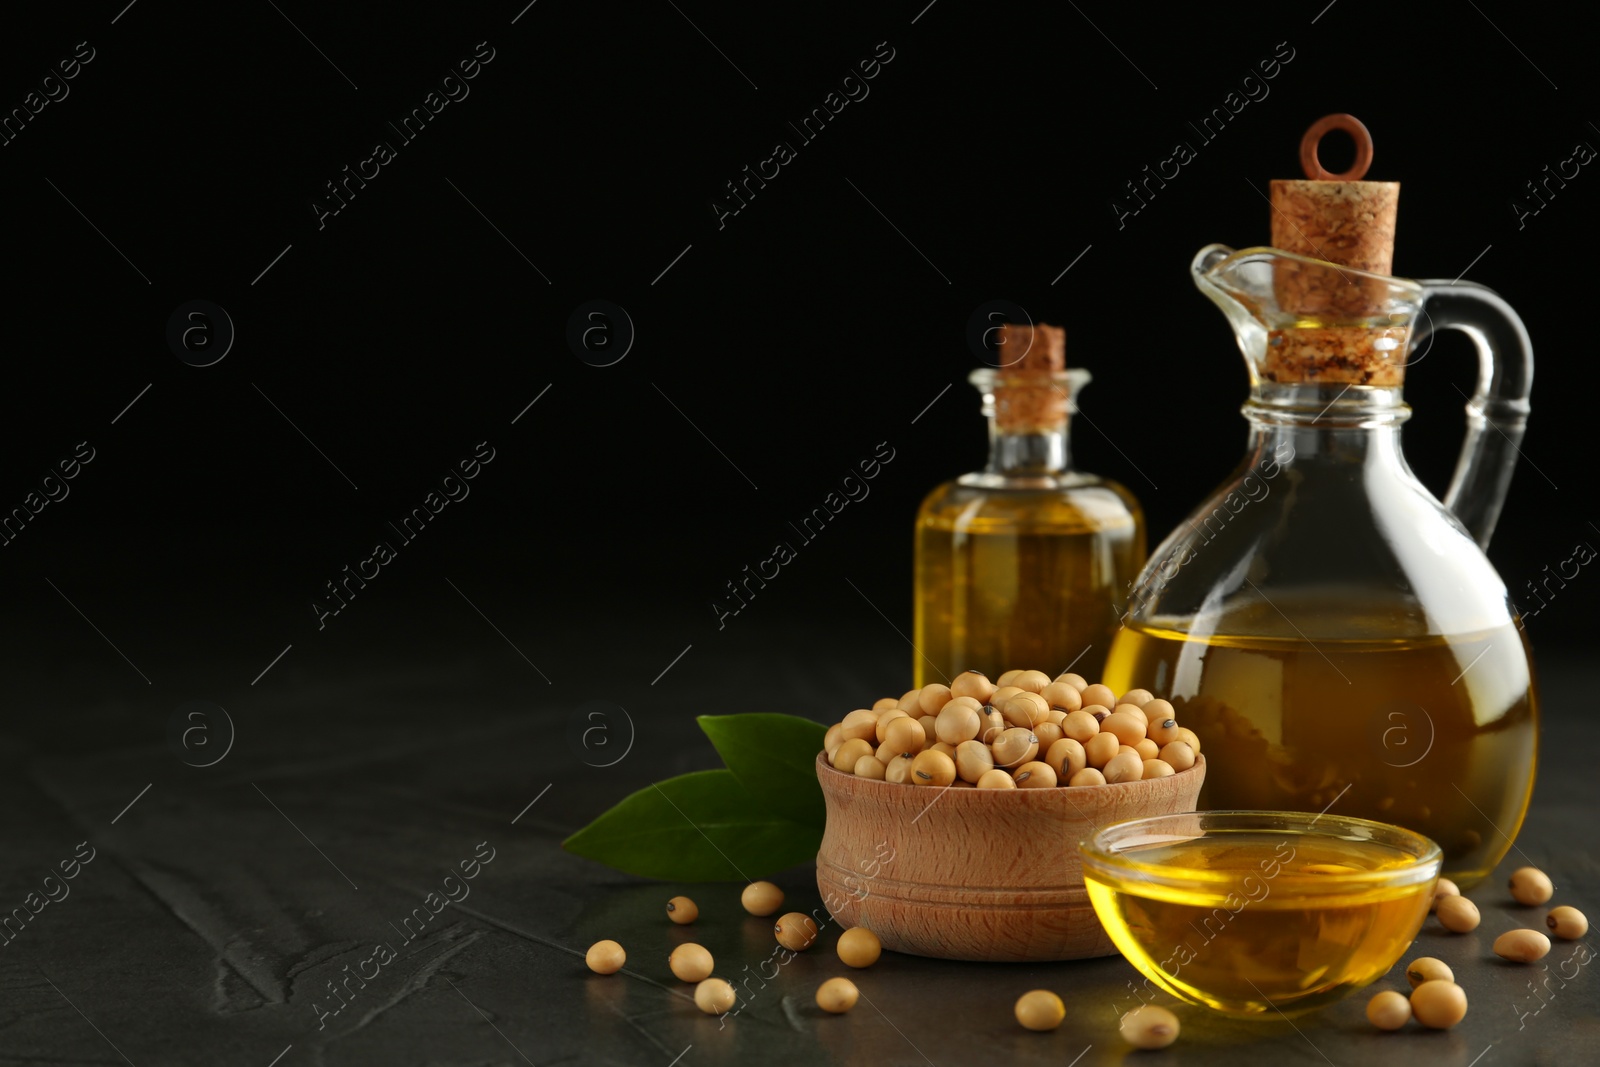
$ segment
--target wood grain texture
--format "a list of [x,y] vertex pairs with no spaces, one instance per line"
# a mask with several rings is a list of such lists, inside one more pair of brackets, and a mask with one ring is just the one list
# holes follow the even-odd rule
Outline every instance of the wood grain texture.
[[972,961],[1032,961],[1078,959],[1115,954],[1115,949],[1093,911],[1084,889],[1077,844],[1097,828],[1116,821],[1193,810],[1205,774],[1203,755],[1192,770],[1158,779],[1096,787],[1000,790],[918,787],[860,778],[834,770],[819,753],[816,769],[827,808],[827,824],[817,862],[817,883],[826,907],[844,927],[865,926],[878,935],[886,949],[922,956]]

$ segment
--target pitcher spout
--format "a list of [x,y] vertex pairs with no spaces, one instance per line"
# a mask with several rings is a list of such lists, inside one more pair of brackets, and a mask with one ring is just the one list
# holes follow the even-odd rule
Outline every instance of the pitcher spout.
[[1415,322],[1423,302],[1424,288],[1417,282],[1364,271],[1278,249],[1258,247],[1236,251],[1217,243],[1201,249],[1190,266],[1196,286],[1226,314],[1249,368],[1253,387],[1263,382],[1335,384],[1382,387],[1400,387]]

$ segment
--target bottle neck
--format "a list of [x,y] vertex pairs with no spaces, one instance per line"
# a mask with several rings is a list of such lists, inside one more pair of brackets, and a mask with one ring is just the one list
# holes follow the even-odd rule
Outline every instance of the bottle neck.
[[1412,414],[1398,387],[1379,387],[1330,383],[1286,384],[1261,382],[1241,409],[1250,423],[1250,453],[1253,464],[1275,472],[1280,467],[1338,463],[1392,467],[1408,472],[1401,449],[1401,428]]
[[963,477],[966,484],[1015,487],[1032,481],[1043,487],[1055,484],[1060,478],[1071,475],[1068,435],[1070,416],[1075,410],[1075,398],[1092,378],[1086,370],[1074,368],[1041,378],[1037,375],[1015,375],[998,368],[981,368],[970,373],[968,381],[980,391],[983,415],[987,418],[990,446],[988,463],[983,471]]
[[998,427],[995,419],[991,417],[989,421],[990,450],[986,473],[1016,477],[1030,477],[1062,474],[1070,469],[1070,456],[1066,421],[1059,428],[1022,433],[1003,431]]

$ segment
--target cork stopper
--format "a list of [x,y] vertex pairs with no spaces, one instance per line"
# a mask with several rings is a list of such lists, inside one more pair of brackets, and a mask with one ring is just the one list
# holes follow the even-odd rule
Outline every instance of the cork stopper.
[[[1301,141],[1301,162],[1307,178],[1271,181],[1272,247],[1335,265],[1334,269],[1288,261],[1274,264],[1274,289],[1279,309],[1312,321],[1299,328],[1272,331],[1262,376],[1271,381],[1401,385],[1407,338],[1405,328],[1372,325],[1371,320],[1384,314],[1388,288],[1383,282],[1335,269],[1341,267],[1387,276],[1391,274],[1400,183],[1362,180],[1373,156],[1371,134],[1361,122],[1348,114],[1333,114],[1311,125]],[[1322,137],[1333,129],[1345,130],[1356,141],[1357,155],[1351,168],[1340,175],[1324,170],[1317,152]]]
[[1022,325],[1007,323],[1001,329],[996,352],[998,365],[993,393],[997,428],[1006,433],[1033,433],[1060,430],[1065,424],[1070,403],[1065,376],[1064,329],[1044,323]]

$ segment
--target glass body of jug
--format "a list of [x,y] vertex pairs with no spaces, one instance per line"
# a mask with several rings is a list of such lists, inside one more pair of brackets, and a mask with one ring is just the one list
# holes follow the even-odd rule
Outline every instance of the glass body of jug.
[[[1235,473],[1156,550],[1136,583],[1105,677],[1116,692],[1139,685],[1168,696],[1202,742],[1210,767],[1200,807],[1337,812],[1399,824],[1434,838],[1445,850],[1444,874],[1467,886],[1481,880],[1510,849],[1531,797],[1536,757],[1537,695],[1530,653],[1505,585],[1482,551],[1500,510],[1526,419],[1532,350],[1517,316],[1493,292],[1470,283],[1426,283],[1369,275],[1271,249],[1232,250],[1212,245],[1194,261],[1195,282],[1228,314],[1251,370],[1249,451]],[[1410,412],[1400,393],[1404,367],[1436,329],[1463,329],[1480,350],[1480,385],[1468,406],[1468,440],[1444,504],[1413,475],[1400,448],[1400,428]],[[1380,294],[1375,313],[1357,321],[1319,321],[1277,310],[1272,279],[1287,268],[1304,276],[1329,270],[1328,286],[1354,283]]]

